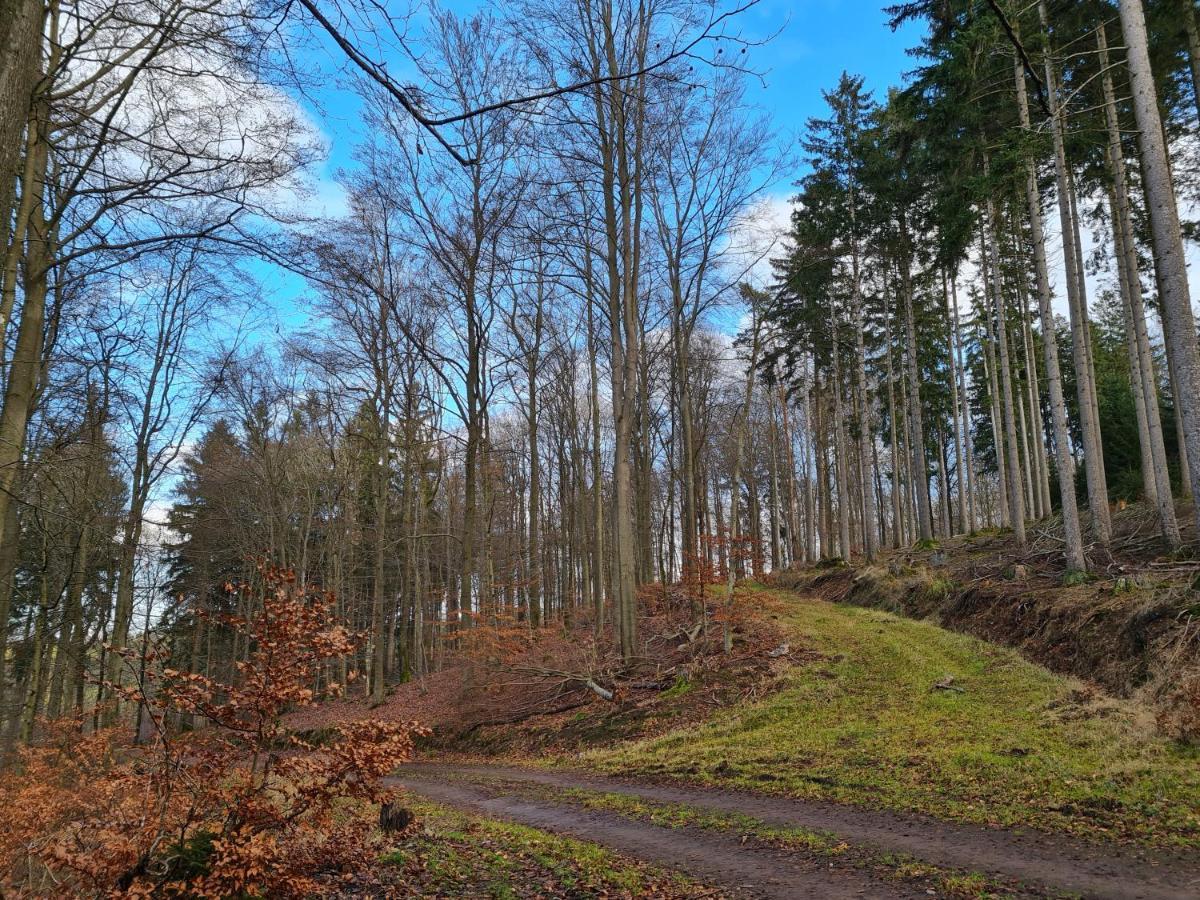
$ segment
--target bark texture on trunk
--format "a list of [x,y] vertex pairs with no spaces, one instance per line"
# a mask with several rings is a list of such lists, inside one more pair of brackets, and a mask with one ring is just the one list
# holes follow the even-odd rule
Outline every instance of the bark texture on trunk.
[[[1061,510],[1063,514],[1066,564],[1069,570],[1086,571],[1079,514],[1074,488],[1075,465],[1070,446],[1070,438],[1054,323],[1043,226],[1041,202],[1033,160],[1026,156],[1024,186],[1027,211],[1030,224],[1037,288],[1043,353],[1054,440],[1055,463],[1058,474]],[[1019,59],[1014,57],[1015,84],[1021,126],[1026,132],[1031,130],[1024,70]]]
[[[1188,459],[1193,497],[1200,497],[1200,355],[1191,303],[1178,213],[1149,55],[1142,0],[1122,0],[1119,6],[1133,97],[1133,105],[1145,179],[1144,185],[1155,260],[1160,274],[1162,312],[1167,352],[1174,368],[1177,410],[1183,421],[1184,450]],[[1200,523],[1200,503],[1196,503],[1195,512]]]

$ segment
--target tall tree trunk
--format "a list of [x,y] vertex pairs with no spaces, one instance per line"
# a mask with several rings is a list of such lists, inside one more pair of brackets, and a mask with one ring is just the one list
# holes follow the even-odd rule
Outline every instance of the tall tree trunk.
[[778,391],[778,400],[781,411],[784,447],[785,489],[787,508],[787,531],[786,546],[788,551],[789,565],[794,565],[802,556],[798,503],[798,489],[796,478],[795,440],[789,410],[789,398],[784,386],[780,385]]
[[911,277],[907,226],[902,213],[900,224],[901,239],[900,264],[901,291],[904,304],[907,372],[908,378],[908,407],[909,437],[912,473],[916,490],[916,500],[920,539],[927,541],[933,539],[933,530],[928,467],[926,462],[925,443],[922,403],[920,395],[920,370],[913,301],[913,287]]
[[950,503],[950,492],[945,449],[946,444],[944,430],[940,421],[938,422],[936,439],[938,451],[937,460],[938,466],[939,512],[941,533],[945,536],[949,536],[953,533]]
[[387,628],[387,617],[385,613],[386,591],[386,564],[388,549],[388,513],[390,478],[389,399],[385,393],[380,403],[380,413],[375,425],[377,432],[373,449],[375,467],[375,513],[372,576],[371,639],[372,654],[370,670],[370,686],[372,699],[377,703],[385,697],[387,646],[394,638]]
[[92,490],[102,457],[97,451],[103,438],[102,430],[105,413],[93,389],[89,385],[85,417],[87,445],[82,493],[85,508],[78,512],[79,528],[64,600],[63,619],[70,637],[60,640],[59,653],[64,657],[65,667],[62,675],[64,695],[70,703],[81,688],[84,676],[84,649],[85,645],[83,597],[86,588],[88,564],[92,551],[93,504]]
[[1131,371],[1131,385],[1139,404],[1139,438],[1142,449],[1146,496],[1157,508],[1161,534],[1170,547],[1178,547],[1182,541],[1175,513],[1158,402],[1157,379],[1146,324],[1124,156],[1114,89],[1110,70],[1105,28],[1102,24],[1096,31],[1108,140],[1106,159],[1113,177],[1111,199],[1113,231],[1127,324]]
[[951,298],[947,275],[944,268],[941,274],[946,333],[949,359],[949,379],[951,390],[951,424],[955,463],[957,472],[957,520],[959,533],[969,531],[967,521],[967,506],[963,441],[959,418],[960,400],[958,377],[958,362],[955,339],[952,329]]
[[[630,663],[637,653],[635,520],[633,486],[634,427],[639,372],[638,259],[641,212],[640,167],[636,173],[630,155],[640,152],[645,80],[637,77],[594,89],[601,155],[609,310],[612,344],[612,393],[615,440],[613,474],[612,520],[614,556],[612,577],[618,639],[623,660]],[[625,60],[618,59],[613,9],[601,6],[600,39],[605,71],[614,78],[625,69]],[[636,27],[637,58],[644,58],[650,14],[641,7]]]
[[[1075,463],[1072,455],[1053,314],[1040,198],[1033,159],[1027,156],[1025,160],[1025,200],[1030,224],[1040,317],[1042,325],[1041,336],[1054,439],[1055,461],[1059,483],[1061,509],[1064,523],[1065,555],[1068,570],[1086,571],[1086,562],[1083,550],[1082,533],[1074,487]],[[1024,72],[1020,60],[1014,57],[1014,66],[1018,111],[1022,129],[1028,133],[1031,129]]]
[[5,521],[0,525],[3,529],[0,533],[4,538],[0,541],[0,624],[0,697],[0,727],[9,715],[8,679],[9,652],[8,641],[14,583],[19,557],[19,522],[18,507],[16,503],[9,503],[5,512]]
[[[1144,175],[1144,185],[1154,254],[1160,274],[1162,312],[1167,351],[1175,369],[1177,414],[1183,417],[1186,456],[1189,463],[1193,498],[1200,498],[1200,355],[1191,303],[1177,207],[1148,50],[1142,0],[1122,0],[1119,7],[1126,48]],[[1200,524],[1200,502],[1195,502],[1194,512]]]
[[[1021,465],[1024,476],[1024,508],[1028,518],[1041,518],[1038,496],[1036,494],[1036,460],[1032,442],[1029,438],[1029,432],[1026,406],[1021,397],[1021,388],[1016,375],[1010,367],[1010,378],[1012,385],[1014,408],[1016,415],[1017,442],[1020,452]],[[1015,350],[1012,343],[1007,340],[1010,366],[1015,367]]]
[[820,464],[816,448],[817,423],[815,419],[811,395],[810,391],[802,391],[803,417],[808,434],[803,446],[805,450],[804,469],[805,474],[804,490],[806,536],[806,561],[815,562],[820,558],[817,495],[814,479],[819,475]]
[[598,369],[594,330],[594,316],[590,294],[586,302],[588,335],[587,348],[589,367],[589,387],[591,438],[590,442],[592,523],[592,570],[593,586],[592,590],[594,625],[597,637],[603,627],[606,584],[605,571],[606,567],[603,484],[601,462],[601,434]]
[[[995,317],[996,338],[999,348],[1000,385],[1008,470],[1008,494],[1009,516],[1017,546],[1023,549],[1026,543],[1023,485],[1012,379],[1012,372],[1007,332],[1008,328],[996,237],[996,218],[994,202],[989,194],[985,202],[984,228],[991,261],[990,275],[993,313]],[[983,158],[984,176],[989,177],[990,160],[985,153]]]
[[[1068,181],[1070,208],[1070,217],[1072,224],[1071,236],[1075,247],[1074,254],[1078,287],[1078,295],[1082,300],[1079,313],[1086,352],[1086,386],[1088,391],[1089,415],[1092,426],[1093,439],[1101,459],[1103,459],[1103,433],[1101,429],[1095,365],[1094,339],[1091,325],[1082,240],[1081,217],[1078,206],[1079,192],[1076,186],[1076,177],[1074,169],[1068,169]],[[1098,494],[1104,498],[1102,505],[1102,531],[1111,534],[1111,518],[1108,502],[1107,475],[1103,464],[1096,475],[1103,488]],[[1093,523],[1097,515],[1093,511]]]
[[532,340],[526,351],[527,405],[526,417],[529,463],[528,555],[529,564],[528,587],[528,605],[530,625],[534,628],[539,627],[541,620],[542,594],[544,590],[541,568],[540,530],[541,489],[541,468],[539,448],[539,417],[537,376],[542,335],[544,301],[542,295],[543,288],[540,272],[537,287],[538,299],[533,326]]
[[675,372],[681,439],[679,450],[681,476],[680,480],[682,573],[685,584],[694,577],[699,560],[697,545],[697,515],[696,510],[697,484],[695,467],[696,455],[690,378],[690,333],[685,324],[682,292],[675,277],[672,320],[675,349]]
[[[15,194],[15,184],[20,172],[26,127],[29,122],[39,71],[45,3],[41,0],[0,0],[0,86],[0,252],[14,239],[19,244],[21,238],[10,231]],[[11,310],[9,305],[0,318],[0,343],[3,343]],[[0,274],[0,278],[12,277]]]
[[[752,309],[753,323],[751,331],[751,356],[747,370],[741,407],[736,411],[733,424],[733,449],[730,467],[730,543],[731,549],[741,546],[738,508],[741,474],[741,461],[745,440],[745,436],[753,395],[759,348],[759,329],[757,311]],[[737,573],[735,565],[728,566],[725,604],[726,608],[722,630],[723,651],[727,654],[732,651],[732,616]],[[758,528],[753,522],[751,527]]]
[[813,365],[812,404],[814,412],[814,445],[816,482],[816,504],[818,528],[819,554],[822,559],[830,557],[831,531],[831,522],[829,508],[829,480],[824,409],[824,400],[815,359]]
[[[1094,373],[1090,364],[1086,294],[1082,292],[1082,260],[1077,257],[1076,247],[1077,222],[1072,213],[1072,189],[1066,158],[1057,74],[1048,49],[1044,56],[1044,69],[1052,142],[1068,299],[1071,323],[1084,459],[1088,486],[1089,507],[1097,541],[1105,547],[1110,543],[1111,533],[1103,453],[1095,411],[1093,387]],[[1039,15],[1043,32],[1049,34],[1046,0],[1038,0]],[[1053,321],[1044,320],[1044,327]]]
[[[651,428],[650,371],[650,358],[648,353],[640,353],[640,371],[638,383],[637,422],[635,429],[637,452],[636,498],[638,530],[636,536],[636,545],[639,550],[636,583],[647,583],[655,580],[653,554],[653,509],[652,505],[653,489],[653,447],[654,435]],[[644,333],[639,319],[638,343],[644,343]]]
[[1027,297],[1023,289],[1019,291],[1021,313],[1022,341],[1026,372],[1027,399],[1029,408],[1029,439],[1034,449],[1036,464],[1039,519],[1052,515],[1052,503],[1050,495],[1049,470],[1039,380],[1039,375]]
[[34,726],[39,710],[39,704],[42,687],[42,676],[44,669],[44,645],[48,622],[50,604],[48,584],[48,545],[46,535],[43,533],[42,550],[42,567],[39,579],[39,599],[35,611],[31,612],[34,617],[34,624],[25,696],[21,712],[18,739],[27,745],[31,740]]
[[745,471],[745,483],[747,498],[747,507],[746,528],[749,538],[751,566],[750,571],[754,578],[761,578],[763,571],[762,516],[761,511],[761,493],[759,489],[756,469],[752,466],[748,466]]
[[770,483],[769,487],[770,503],[769,515],[770,527],[771,568],[773,572],[779,572],[782,566],[781,522],[782,516],[778,467],[778,426],[775,414],[773,400],[768,394],[768,410],[770,417],[769,442],[769,469]]
[[832,325],[832,383],[834,450],[834,460],[837,498],[838,554],[842,559],[849,561],[851,557],[850,526],[849,467],[842,400],[842,383],[840,365],[840,349],[837,324]]
[[[858,448],[863,520],[863,549],[865,558],[870,562],[877,554],[879,546],[875,527],[876,511],[873,487],[873,455],[870,450],[873,440],[873,421],[867,387],[866,359],[860,276],[859,246],[856,235],[851,247],[852,272],[851,313],[855,339],[855,381],[856,403],[859,412],[858,431]],[[852,218],[856,213],[853,192],[850,205]]]
[[467,368],[465,381],[466,409],[463,486],[462,530],[460,546],[458,596],[449,616],[452,628],[470,623],[475,605],[479,530],[479,474],[483,437],[481,383],[481,345],[483,340],[477,319],[476,285],[473,274],[468,277],[464,293],[466,326]]
[[[32,177],[23,186],[23,202],[27,218],[23,301],[16,343],[8,368],[3,404],[0,410],[0,522],[9,523],[9,511],[25,447],[27,429],[43,367],[43,349],[48,281],[55,253],[52,235],[46,221],[44,206],[48,158],[48,114],[46,102],[38,103],[29,121],[28,151],[30,158],[27,171]],[[6,545],[19,539],[17,532],[6,530],[0,537]]]
[[885,309],[884,313],[886,369],[891,466],[890,495],[892,506],[893,534],[893,547],[898,548],[903,544],[902,521],[903,517],[900,472],[900,463],[902,456],[899,443],[898,422],[898,411],[895,386],[895,373],[893,363],[891,327],[891,309]]
[[997,465],[997,476],[1000,499],[1000,527],[1011,526],[1011,507],[1008,502],[1011,487],[1010,482],[1009,453],[1006,440],[1005,421],[1001,405],[1000,375],[998,370],[997,345],[994,305],[992,299],[993,269],[995,265],[994,248],[988,243],[986,226],[981,227],[980,240],[982,277],[984,282],[984,310],[981,318],[982,332],[985,338],[983,358],[988,387],[992,436]]
[[1200,29],[1197,25],[1195,0],[1178,0],[1180,11],[1180,17],[1183,23],[1187,40],[1189,72],[1194,104],[1200,118]]
[[958,394],[961,400],[961,423],[965,455],[965,490],[967,498],[966,523],[963,528],[969,533],[974,533],[977,522],[976,512],[977,490],[971,429],[970,399],[967,391],[965,367],[963,363],[963,344],[960,324],[956,285],[956,279],[952,278],[950,283],[951,291],[951,318],[952,336],[951,349],[958,362]]

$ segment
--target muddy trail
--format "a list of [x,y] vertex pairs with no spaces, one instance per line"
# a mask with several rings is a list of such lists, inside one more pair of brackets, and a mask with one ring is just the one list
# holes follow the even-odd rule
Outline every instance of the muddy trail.
[[[453,806],[598,843],[643,861],[683,872],[716,887],[729,897],[794,898],[926,897],[943,894],[941,882],[897,877],[885,860],[899,855],[947,870],[984,874],[1007,896],[1040,897],[1076,896],[1117,900],[1177,900],[1200,897],[1200,855],[1154,851],[1128,846],[1091,843],[1061,835],[944,822],[923,816],[718,789],[617,779],[573,772],[532,770],[513,767],[422,763],[405,766],[393,781],[424,797]],[[781,847],[747,836],[736,828],[667,827],[605,810],[589,809],[561,795],[571,789],[619,794],[636,800],[749,817],[770,826],[830,834],[849,845],[851,852],[838,856]]]

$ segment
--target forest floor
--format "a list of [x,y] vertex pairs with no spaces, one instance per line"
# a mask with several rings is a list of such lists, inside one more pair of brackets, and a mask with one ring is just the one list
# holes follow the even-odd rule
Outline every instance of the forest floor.
[[877,608],[935,622],[947,628],[1012,648],[1055,671],[1083,678],[1111,694],[1135,699],[1159,716],[1167,731],[1200,737],[1200,558],[1195,557],[1191,504],[1180,503],[1177,514],[1189,546],[1169,553],[1158,536],[1155,515],[1143,505],[1132,505],[1113,512],[1113,540],[1107,549],[1091,543],[1087,548],[1089,574],[1067,573],[1062,555],[1061,522],[1056,516],[1030,528],[1027,547],[1017,548],[1010,530],[991,529],[905,549],[886,551],[873,563],[848,566],[832,563],[780,574],[772,583],[821,599]]
[[521,824],[512,817],[501,819],[411,797],[408,805],[419,821],[417,827],[406,833],[373,871],[357,873],[339,883],[338,896],[405,898],[481,897],[514,898],[652,897],[667,900],[713,897],[715,889],[680,873],[663,869],[591,842]]
[[1011,650],[919,620],[775,590],[773,595],[789,599],[779,621],[790,633],[793,662],[759,701],[721,709],[703,722],[658,735],[557,758],[562,762],[619,774],[679,778],[702,784],[904,811],[985,825],[1031,827],[1044,831],[1200,850],[1200,747],[1161,735],[1151,712],[1140,702],[1110,696],[1093,684],[1051,672]]
[[[1153,713],[1139,700],[1114,697],[1095,684],[1054,673],[1005,648],[923,621],[754,585],[748,590],[789,647],[751,696],[629,737],[591,727],[594,747],[562,746],[531,733],[568,726],[584,709],[542,724],[523,722],[519,741],[488,740],[487,748],[502,747],[505,765],[468,766],[440,761],[405,768],[398,780],[417,795],[479,815],[596,843],[646,864],[673,868],[727,896],[778,897],[901,896],[1182,898],[1200,896],[1200,749],[1160,734]],[[678,681],[670,690],[672,702],[686,705],[690,684]]]

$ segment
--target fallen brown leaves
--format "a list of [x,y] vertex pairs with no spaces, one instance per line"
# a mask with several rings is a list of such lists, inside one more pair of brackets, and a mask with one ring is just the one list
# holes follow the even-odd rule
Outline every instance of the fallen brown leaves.
[[260,571],[266,587],[255,617],[226,623],[243,634],[253,649],[239,665],[237,682],[230,684],[163,666],[153,657],[146,678],[138,684],[109,686],[127,701],[143,704],[153,726],[153,740],[135,747],[115,728],[81,736],[77,723],[55,723],[41,743],[23,750],[16,771],[0,785],[0,808],[23,812],[5,819],[0,835],[0,882],[5,896],[181,896],[203,898],[238,896],[302,897],[329,892],[330,874],[368,866],[375,853],[369,817],[339,814],[346,803],[373,804],[387,798],[380,779],[412,755],[413,738],[426,730],[412,721],[347,721],[318,748],[294,736],[282,724],[284,712],[341,690],[339,685],[320,685],[323,672],[356,649],[356,639],[335,619],[332,595],[300,589],[290,573],[266,566]]
[[[289,727],[314,737],[340,722],[368,714],[385,720],[412,715],[431,726],[438,749],[489,754],[572,749],[621,738],[651,734],[707,716],[713,709],[762,693],[773,680],[781,661],[771,659],[768,651],[780,645],[784,634],[773,619],[780,601],[772,594],[741,587],[733,607],[726,607],[723,589],[654,584],[641,587],[638,598],[643,654],[629,667],[615,654],[616,640],[608,626],[599,630],[586,617],[538,629],[496,617],[478,622],[458,637],[458,646],[442,670],[417,681],[398,686],[382,704],[369,706],[365,698],[348,698],[309,706],[288,718]],[[736,638],[728,655],[722,649],[722,620],[727,617]]]
[[1183,673],[1178,680],[1176,687],[1166,696],[1159,709],[1156,719],[1160,730],[1176,739],[1200,744],[1200,669]]

